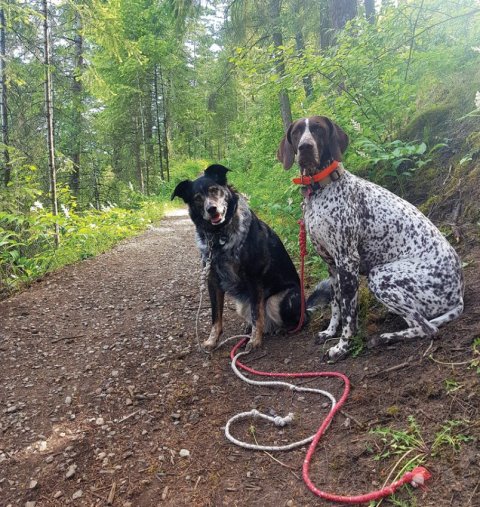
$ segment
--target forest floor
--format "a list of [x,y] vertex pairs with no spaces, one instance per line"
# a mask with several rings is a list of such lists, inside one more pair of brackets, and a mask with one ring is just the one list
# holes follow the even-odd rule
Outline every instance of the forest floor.
[[[309,492],[300,476],[306,448],[270,455],[238,448],[227,441],[222,430],[230,416],[252,408],[282,414],[295,412],[294,424],[275,430],[257,420],[238,424],[233,430],[237,437],[252,440],[252,430],[260,443],[295,441],[315,432],[326,413],[326,401],[310,394],[298,395],[283,390],[248,386],[235,377],[230,367],[228,345],[207,356],[196,348],[195,324],[199,296],[199,259],[188,215],[171,215],[142,235],[124,242],[109,252],[53,273],[0,305],[0,506],[44,506],[273,506],[277,507],[328,505]],[[408,430],[408,417],[413,416],[419,428],[398,451],[409,459],[422,454],[432,475],[426,490],[402,487],[394,503],[388,498],[381,505],[479,507],[480,499],[479,413],[480,409],[479,375],[472,365],[474,339],[480,337],[480,273],[478,250],[466,254],[466,309],[461,318],[443,327],[434,341],[420,340],[361,352],[334,365],[324,363],[322,347],[314,343],[315,332],[326,323],[326,317],[318,317],[301,334],[266,337],[263,349],[251,354],[245,362],[258,369],[274,371],[340,371],[348,374],[353,388],[342,413],[337,416],[317,448],[310,474],[316,486],[340,494],[365,493],[382,485],[401,456],[369,430],[380,426]],[[366,328],[372,332],[400,325],[398,319],[372,315]],[[227,301],[225,337],[241,332],[242,325]],[[337,379],[323,379],[307,383],[332,391],[338,398],[342,387]],[[209,305],[206,297],[200,315],[200,335],[205,339],[209,328]],[[383,452],[392,454],[383,460],[374,459]]]

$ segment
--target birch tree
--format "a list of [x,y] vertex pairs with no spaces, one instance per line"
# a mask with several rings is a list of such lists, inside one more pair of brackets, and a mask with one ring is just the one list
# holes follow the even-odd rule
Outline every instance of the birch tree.
[[[50,191],[53,217],[57,217],[58,213],[57,188],[57,180],[55,160],[55,150],[53,120],[53,108],[52,89],[50,61],[50,33],[48,7],[48,0],[42,0],[43,28],[44,63],[45,79],[44,83],[45,89],[45,108],[47,128],[48,159],[50,182]],[[55,232],[54,236],[56,245],[58,246],[59,240],[59,228],[58,223],[55,219]]]

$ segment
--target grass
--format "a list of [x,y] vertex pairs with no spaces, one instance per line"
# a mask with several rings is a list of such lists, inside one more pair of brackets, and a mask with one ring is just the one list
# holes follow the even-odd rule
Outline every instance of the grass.
[[[459,452],[463,444],[472,440],[473,438],[463,433],[470,423],[465,420],[449,420],[442,424],[431,440],[426,440],[422,434],[421,428],[413,416],[408,416],[407,429],[376,428],[371,431],[372,435],[379,437],[381,445],[376,444],[379,450],[374,459],[378,461],[395,460],[393,465],[385,481],[385,485],[401,478],[405,472],[412,470],[416,466],[425,465],[430,457],[434,457],[449,449],[455,452]],[[407,503],[394,495],[388,499],[392,504],[401,507],[406,506],[411,507],[416,505],[415,497],[411,496]],[[371,503],[369,507],[378,507],[383,502],[381,501]]]

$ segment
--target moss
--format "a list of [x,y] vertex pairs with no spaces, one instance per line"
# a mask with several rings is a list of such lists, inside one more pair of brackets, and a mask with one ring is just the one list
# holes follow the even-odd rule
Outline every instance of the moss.
[[470,135],[469,134],[465,140],[465,144],[466,150],[467,150],[471,153],[472,151],[477,153],[480,149],[480,131],[474,131]]
[[419,206],[420,211],[426,215],[428,215],[431,209],[438,205],[441,199],[439,195],[432,195],[432,196],[428,198],[425,202],[420,205]]
[[393,417],[397,416],[400,412],[400,408],[396,405],[392,405],[392,406],[387,407],[386,411],[385,411],[387,415]]
[[422,141],[428,144],[437,139],[447,130],[448,121],[452,112],[452,107],[449,105],[437,105],[416,115],[404,129],[400,136],[401,139],[413,141]]

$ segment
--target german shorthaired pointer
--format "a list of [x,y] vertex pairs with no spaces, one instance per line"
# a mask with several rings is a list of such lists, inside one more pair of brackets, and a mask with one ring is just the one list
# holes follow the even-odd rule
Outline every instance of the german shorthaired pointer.
[[406,330],[382,334],[369,340],[369,346],[417,337],[433,336],[438,327],[458,317],[463,312],[463,276],[459,257],[437,228],[414,206],[385,189],[358,177],[345,170],[340,161],[348,145],[348,137],[342,129],[325,116],[314,116],[298,120],[291,124],[278,149],[277,158],[287,170],[297,161],[301,171],[301,177],[293,181],[303,185],[305,223],[309,235],[318,253],[328,265],[333,296],[331,305],[332,313],[328,329],[319,333],[319,339],[324,340],[335,336],[341,323],[341,334],[338,343],[327,351],[330,360],[337,360],[348,352],[350,339],[357,331],[357,299],[359,275],[366,275],[369,287],[376,297],[393,312],[402,316],[408,325]]

